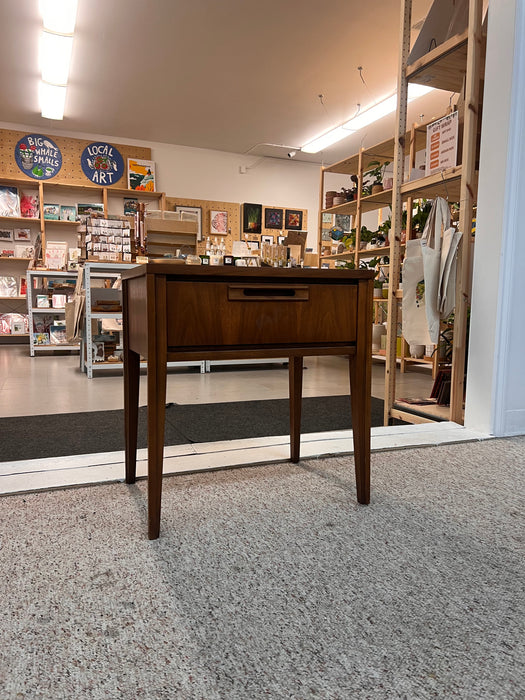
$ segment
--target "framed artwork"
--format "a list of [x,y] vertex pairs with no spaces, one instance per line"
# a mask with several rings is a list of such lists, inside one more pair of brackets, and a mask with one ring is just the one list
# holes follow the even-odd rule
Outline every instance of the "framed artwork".
[[263,235],[261,238],[261,243],[272,244],[274,244],[274,237],[270,235]]
[[299,210],[285,210],[285,228],[289,230],[302,230],[303,216],[303,212]]
[[60,220],[66,221],[70,221],[75,222],[76,220],[76,214],[77,214],[75,205],[60,205]]
[[14,239],[14,235],[13,230],[2,229],[1,231],[0,229],[0,241],[13,241]]
[[265,208],[264,215],[265,213],[265,222],[264,226],[268,229],[274,229],[283,230],[283,210],[274,208]]
[[350,232],[351,228],[351,216],[343,214],[335,214],[335,226],[340,228],[346,232]]
[[79,216],[88,216],[94,213],[104,213],[104,207],[102,203],[77,203],[77,211]]
[[36,332],[38,333],[33,333],[33,338],[35,346],[36,345],[49,345],[50,341],[49,334],[49,332]]
[[200,207],[184,206],[175,206],[175,212],[180,213],[182,220],[190,220],[197,221],[197,240],[200,241],[202,240],[202,208]]
[[243,206],[243,233],[256,234],[260,234],[262,229],[262,204],[244,203]]
[[14,240],[17,241],[31,241],[31,230],[29,229],[14,229]]
[[44,203],[43,210],[44,215],[44,219],[49,220],[59,220],[60,216],[60,205],[58,204]]
[[322,216],[322,223],[325,224],[332,225],[333,223],[333,215],[328,213],[323,213]]
[[279,236],[278,235],[277,240],[278,245],[284,245],[286,238],[286,236]]
[[128,188],[131,190],[155,192],[155,161],[128,158]]
[[226,211],[222,211],[210,210],[210,233],[213,235],[227,235],[228,231],[228,214]]

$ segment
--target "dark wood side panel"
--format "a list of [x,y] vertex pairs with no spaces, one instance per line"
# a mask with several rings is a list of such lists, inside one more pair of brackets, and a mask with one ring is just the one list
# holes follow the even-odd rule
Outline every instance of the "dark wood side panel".
[[146,277],[142,276],[127,280],[128,288],[128,302],[130,310],[129,317],[129,328],[128,328],[130,348],[141,355],[146,358],[148,354],[148,338],[147,333],[148,329],[147,298]]
[[284,295],[262,300],[251,297],[232,299],[230,286],[227,282],[187,281],[167,280],[167,296],[170,301],[168,311],[168,348],[253,345],[254,346],[295,343],[353,343],[356,338],[357,284],[342,285],[316,284],[308,285],[307,293],[302,289],[301,294],[304,298],[291,300]]

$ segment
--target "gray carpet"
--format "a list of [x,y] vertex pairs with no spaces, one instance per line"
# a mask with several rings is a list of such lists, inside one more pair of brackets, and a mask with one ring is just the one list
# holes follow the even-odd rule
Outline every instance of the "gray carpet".
[[525,697],[523,492],[525,437],[429,448],[377,453],[372,456],[372,501],[369,507],[357,506],[349,458],[341,457],[165,478],[160,540],[149,542],[146,537],[146,484],[117,484],[0,498],[1,539],[0,616],[0,696],[3,700],[140,699],[156,700],[361,699],[521,699]]

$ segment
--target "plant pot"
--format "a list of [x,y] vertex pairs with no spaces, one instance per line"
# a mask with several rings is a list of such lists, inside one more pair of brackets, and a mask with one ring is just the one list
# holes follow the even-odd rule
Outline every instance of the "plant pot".
[[383,298],[383,292],[382,288],[378,288],[374,287],[373,292],[373,297],[376,298]]
[[383,191],[384,189],[383,185],[381,184],[374,184],[373,186],[372,184],[371,191],[372,195]]
[[386,329],[384,324],[373,324],[372,333],[372,352],[379,352],[381,349],[381,337],[387,333]]

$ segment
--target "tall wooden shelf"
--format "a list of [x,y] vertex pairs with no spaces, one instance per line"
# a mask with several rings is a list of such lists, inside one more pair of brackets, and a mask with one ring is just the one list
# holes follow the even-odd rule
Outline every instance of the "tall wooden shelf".
[[[451,370],[451,399],[447,419],[459,423],[463,423],[463,404],[466,345],[467,311],[470,300],[469,277],[471,253],[471,225],[477,189],[476,156],[476,141],[480,112],[480,81],[483,71],[482,0],[470,0],[468,27],[466,31],[447,40],[408,66],[412,0],[403,0],[401,13],[400,52],[398,75],[398,96],[397,129],[395,134],[394,179],[392,198],[392,227],[389,281],[388,326],[385,383],[385,424],[396,418],[418,423],[419,417],[395,401],[396,336],[398,309],[396,294],[398,290],[401,260],[400,234],[403,203],[407,198],[433,198],[440,196],[460,204],[459,229],[463,234],[458,253],[456,280],[456,297],[453,350]],[[407,91],[409,81],[453,92],[464,92],[464,117],[461,165],[414,182],[404,183],[404,174]]]

